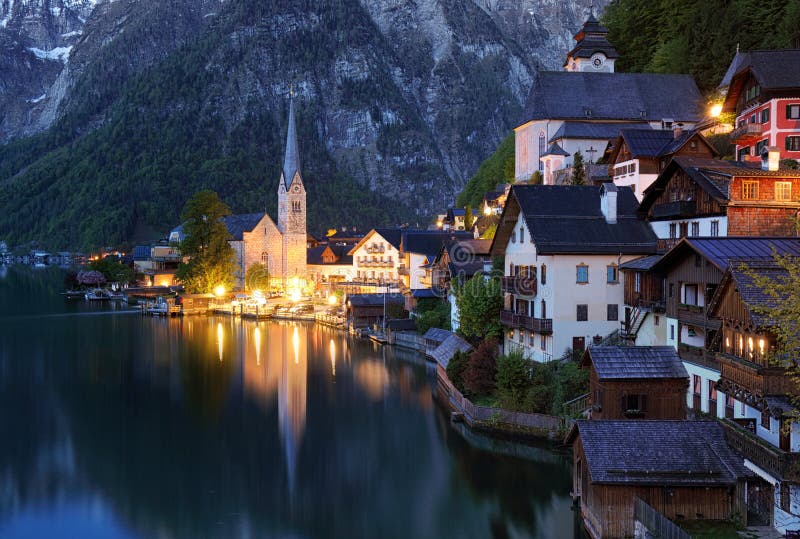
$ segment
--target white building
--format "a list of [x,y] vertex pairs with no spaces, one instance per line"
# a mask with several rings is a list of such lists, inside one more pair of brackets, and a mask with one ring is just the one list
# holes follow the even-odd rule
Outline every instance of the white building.
[[515,177],[517,181],[526,181],[537,170],[545,174],[546,184],[551,182],[555,163],[551,163],[551,170],[548,175],[542,160],[551,144],[555,142],[567,154],[559,165],[563,167],[571,166],[574,153],[580,151],[587,162],[596,162],[604,153],[610,141],[617,137],[621,128],[672,129],[673,124],[681,123],[685,129],[690,129],[703,118],[703,99],[692,77],[688,75],[629,73],[614,73],[614,64],[617,54],[613,46],[607,39],[607,31],[591,16],[576,37],[576,47],[568,54],[564,72],[540,71],[535,75],[524,113],[525,121],[515,129]]
[[656,252],[656,238],[647,224],[636,216],[637,202],[631,190],[607,184],[600,187],[513,185],[491,249],[492,256],[505,256],[505,276],[502,284],[505,295],[505,306],[500,319],[507,329],[504,339],[505,350],[520,349],[531,360],[546,361],[560,357],[568,350],[583,350],[597,335],[604,337],[619,329],[623,303],[623,287],[619,270],[621,264],[638,256]]
[[400,255],[400,248],[402,229],[398,228],[378,228],[370,230],[347,254],[352,258],[354,279],[358,282],[373,283],[398,282],[403,272],[407,271]]

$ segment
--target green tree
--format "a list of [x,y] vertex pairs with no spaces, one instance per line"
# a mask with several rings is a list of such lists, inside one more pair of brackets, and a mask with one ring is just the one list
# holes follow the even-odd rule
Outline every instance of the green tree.
[[423,299],[418,303],[416,311],[417,315],[415,319],[417,330],[420,334],[424,334],[430,328],[438,328],[450,330],[450,302],[438,299]]
[[108,256],[101,259],[92,261],[88,265],[89,269],[101,272],[108,282],[128,283],[134,280],[134,273],[133,269],[122,263],[116,256]]
[[486,192],[494,190],[498,183],[513,182],[514,178],[515,156],[515,146],[514,133],[510,132],[504,139],[493,154],[482,163],[475,174],[466,184],[463,191],[457,196],[456,203],[460,207],[469,204],[475,207],[479,206],[483,197]]
[[249,266],[245,275],[245,289],[249,291],[254,291],[258,290],[263,292],[270,290],[270,275],[266,265],[259,263],[254,263]]
[[460,326],[458,332],[468,340],[474,343],[480,342],[488,338],[499,338],[501,334],[500,315],[502,304],[502,297],[499,280],[496,276],[488,278],[479,273],[460,286],[455,287],[456,301],[459,311]]
[[522,410],[525,405],[528,390],[531,385],[530,373],[531,363],[518,351],[513,351],[499,357],[497,361],[497,373],[496,377],[498,397],[502,407],[515,410]]
[[543,183],[543,176],[541,172],[542,171],[537,170],[533,172],[527,183],[530,185],[539,185]]
[[465,212],[464,229],[468,231],[472,229],[474,222],[474,217],[471,205],[467,204],[465,208]]
[[585,175],[584,162],[583,157],[580,151],[577,151],[573,156],[573,164],[572,173],[570,181],[571,185],[581,186],[587,184]]
[[467,352],[457,351],[450,360],[446,368],[446,373],[448,378],[455,387],[463,394],[465,393],[466,389],[464,386],[463,375],[468,365],[470,354]]
[[188,291],[196,293],[211,293],[217,286],[222,286],[229,290],[233,288],[236,268],[234,251],[228,242],[230,235],[222,219],[231,213],[230,209],[219,197],[215,191],[203,190],[196,193],[186,204],[181,215],[185,237],[180,246],[181,254],[189,257],[189,261],[179,265],[176,275],[183,283]]

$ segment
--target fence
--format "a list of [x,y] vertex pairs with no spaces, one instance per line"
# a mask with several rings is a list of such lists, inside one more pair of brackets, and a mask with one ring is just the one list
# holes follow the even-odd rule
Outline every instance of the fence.
[[636,537],[666,539],[692,539],[689,534],[645,502],[636,496],[634,499],[634,511],[635,521],[637,529],[641,526],[647,531],[643,534],[637,534]]
[[550,435],[561,431],[564,426],[563,418],[544,414],[516,412],[500,408],[487,407],[475,405],[461,394],[452,384],[440,364],[437,369],[440,394],[448,399],[450,408],[461,413],[468,426],[483,428],[490,430]]
[[425,352],[425,339],[421,336],[415,333],[407,333],[393,332],[394,344],[401,347],[408,348],[421,352]]

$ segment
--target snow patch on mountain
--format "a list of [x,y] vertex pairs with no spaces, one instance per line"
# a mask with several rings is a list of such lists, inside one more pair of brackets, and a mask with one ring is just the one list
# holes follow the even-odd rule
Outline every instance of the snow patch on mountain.
[[29,47],[27,50],[34,54],[37,58],[45,60],[59,61],[63,63],[67,62],[70,53],[72,49],[72,46],[68,46],[64,47],[58,47],[48,50],[44,50],[34,47]]

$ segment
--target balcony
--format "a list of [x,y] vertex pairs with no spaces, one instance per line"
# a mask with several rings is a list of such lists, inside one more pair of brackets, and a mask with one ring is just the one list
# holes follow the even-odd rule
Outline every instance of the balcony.
[[370,254],[380,254],[385,252],[385,247],[382,245],[369,245],[365,247],[366,252]]
[[728,444],[745,458],[770,474],[784,480],[795,482],[800,480],[800,454],[787,452],[775,447],[735,422],[727,419],[720,421],[723,427]]
[[682,360],[717,371],[721,370],[715,354],[706,352],[704,348],[690,345],[683,343],[679,343],[678,348],[678,354]]
[[776,366],[765,367],[735,356],[718,352],[717,357],[721,366],[721,380],[725,383],[757,396],[774,395],[794,395],[798,393],[797,386],[791,375],[784,368]]
[[715,329],[715,330],[719,329],[721,325],[721,321],[717,319],[708,319],[705,306],[701,306],[685,304],[678,304],[677,309],[677,317],[680,322],[686,324],[703,328]]
[[510,293],[518,295],[531,296],[535,296],[537,292],[537,281],[534,277],[513,276],[509,277],[501,277],[501,288],[504,293]]
[[753,142],[761,138],[762,132],[762,126],[759,124],[751,123],[747,123],[733,130],[730,134],[731,141],[735,144],[740,145],[749,145]]
[[542,334],[552,334],[552,319],[546,319],[536,318],[524,315],[520,315],[508,310],[503,310],[501,313],[501,323],[507,327],[517,329],[525,329]]
[[652,209],[652,218],[674,218],[691,217],[696,214],[696,201],[676,201],[667,203],[659,204],[654,205]]
[[398,274],[401,275],[409,275],[409,269],[404,265],[399,265],[398,268]]

